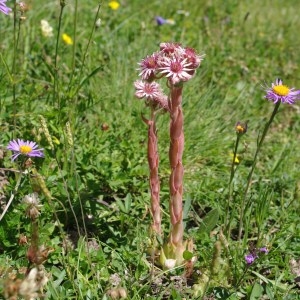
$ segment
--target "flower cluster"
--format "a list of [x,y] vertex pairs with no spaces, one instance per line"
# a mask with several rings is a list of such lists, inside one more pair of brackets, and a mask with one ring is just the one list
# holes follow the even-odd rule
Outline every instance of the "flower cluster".
[[259,248],[258,251],[255,249],[251,251],[251,252],[246,255],[245,256],[245,260],[248,265],[254,264],[252,263],[260,256],[258,255],[263,253],[266,254],[270,251],[265,247],[261,247],[263,248]]
[[151,55],[146,57],[139,63],[140,67],[140,72],[139,76],[144,80],[149,81],[160,78],[164,76],[168,78],[170,84],[175,85],[181,82],[185,82],[191,79],[194,75],[197,68],[199,67],[203,57],[197,54],[194,49],[190,48],[183,48],[180,44],[176,43],[160,43],[160,51],[156,52]]
[[200,66],[203,56],[198,55],[194,49],[182,47],[180,43],[160,43],[160,51],[155,52],[152,54],[145,57],[139,64],[139,75],[142,80],[137,81],[134,83],[136,91],[135,96],[140,99],[144,98],[149,101],[153,101],[159,106],[163,108],[167,108],[167,96],[163,94],[162,90],[159,84],[153,81],[163,78],[162,77],[167,78],[169,87],[174,86],[191,79],[195,75],[196,69]]
[[41,29],[43,36],[48,37],[52,37],[53,35],[53,29],[48,22],[49,21],[43,20],[41,20]]
[[7,8],[6,1],[8,0],[0,0],[0,11],[4,13],[4,14],[8,14],[10,13],[12,9],[8,7]]
[[289,88],[288,86],[284,85],[281,79],[276,79],[274,83],[272,83],[271,87],[267,87],[266,90],[266,94],[265,98],[269,100],[274,102],[275,105],[278,102],[293,104],[295,103],[295,100],[299,100],[300,98],[300,90],[295,90],[295,88]]

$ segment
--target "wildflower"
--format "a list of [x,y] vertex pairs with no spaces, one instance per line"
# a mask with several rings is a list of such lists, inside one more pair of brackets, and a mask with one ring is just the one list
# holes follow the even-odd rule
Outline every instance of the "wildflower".
[[266,90],[266,94],[265,98],[274,102],[275,105],[279,100],[283,103],[294,104],[295,100],[298,100],[300,96],[300,90],[295,90],[295,88],[290,88],[287,86],[283,84],[282,80],[277,78],[274,84],[273,82],[271,88],[267,88]]
[[108,4],[109,7],[113,10],[117,10],[118,9],[120,5],[119,2],[115,1],[110,1]]
[[14,153],[12,156],[12,160],[14,160],[20,155],[22,155],[30,157],[44,157],[43,150],[44,149],[38,149],[38,145],[35,142],[31,141],[25,141],[21,139],[16,139],[18,140],[14,140],[10,141],[7,147],[7,149],[13,151]]
[[250,265],[254,262],[257,257],[257,255],[253,254],[250,253],[250,254],[245,255],[245,260],[248,265]]
[[145,58],[139,63],[141,72],[140,72],[139,76],[141,76],[143,80],[150,80],[154,78],[157,71],[158,65],[158,63],[159,53],[156,52],[149,56],[148,56]]
[[65,44],[69,45],[73,45],[73,40],[72,39],[68,34],[64,33],[62,36],[62,38],[65,43]]
[[238,121],[235,126],[236,133],[239,135],[242,135],[246,133],[247,131],[247,122],[243,123]]
[[262,253],[267,254],[268,254],[269,250],[268,251],[267,247],[263,247],[258,249],[255,248],[251,250],[249,254],[245,255],[245,260],[248,265],[252,264]]
[[44,20],[41,20],[41,29],[43,36],[48,37],[52,37],[53,35],[53,28],[49,25],[48,21]]
[[145,98],[152,100],[156,99],[157,98],[161,95],[162,92],[160,86],[157,82],[147,82],[139,80],[137,81],[135,81],[134,85],[136,89],[136,91],[135,96],[140,99]]
[[167,20],[160,16],[156,16],[155,19],[158,26],[160,26],[167,23]]
[[5,14],[9,14],[7,13],[11,12],[12,9],[6,6],[6,4],[5,4],[7,0],[0,0],[0,11],[4,13]]
[[191,64],[186,60],[188,59],[174,58],[174,59],[167,57],[166,57],[161,61],[160,72],[166,76],[173,85],[180,83],[178,82],[186,81],[190,80],[193,76],[190,72],[194,69],[190,68]]
[[172,43],[168,42],[166,43],[161,43],[160,46],[160,50],[164,53],[168,55],[170,55],[174,53],[178,53],[182,52],[183,54],[184,48],[182,48],[180,43]]
[[43,206],[39,204],[39,200],[37,192],[32,194],[29,194],[24,197],[23,200],[23,204],[24,202],[27,206],[26,211],[26,215],[32,219],[33,220],[37,218],[39,216],[40,212],[39,210]]
[[98,28],[101,26],[102,20],[99,18],[98,18],[95,24],[95,27]]
[[167,109],[168,105],[168,103],[167,96],[163,94],[163,92],[159,83],[155,82],[149,82],[138,80],[134,82],[134,84],[136,91],[135,96],[140,99],[145,98],[148,100],[152,101],[160,107],[166,109]]
[[170,25],[174,25],[177,23],[172,19],[166,19],[166,23]]
[[201,62],[203,59],[204,55],[198,55],[194,49],[189,47],[184,49],[183,57],[186,58],[189,63],[191,63],[191,67],[194,69],[198,68],[199,67]]
[[268,247],[263,247],[258,250],[262,253],[268,254],[267,253],[270,251],[266,248]]
[[28,10],[28,7],[25,2],[19,2],[19,6],[21,13],[23,13]]
[[[234,161],[235,164],[239,164],[240,163],[240,159],[239,159],[238,155],[236,155]],[[230,153],[230,157],[232,158],[233,161],[234,153]]]

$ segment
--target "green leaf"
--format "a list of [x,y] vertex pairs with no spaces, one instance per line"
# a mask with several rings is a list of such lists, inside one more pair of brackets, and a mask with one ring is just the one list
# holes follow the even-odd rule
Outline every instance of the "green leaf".
[[210,233],[216,225],[219,219],[219,213],[217,209],[213,209],[206,215],[201,224],[199,227],[198,232],[200,234],[206,233]]
[[261,299],[261,297],[263,294],[263,288],[260,284],[256,283],[255,283],[253,287],[251,292],[250,299],[251,300]]
[[192,259],[193,255],[193,253],[187,250],[186,249],[183,253],[183,257],[185,260],[189,260]]

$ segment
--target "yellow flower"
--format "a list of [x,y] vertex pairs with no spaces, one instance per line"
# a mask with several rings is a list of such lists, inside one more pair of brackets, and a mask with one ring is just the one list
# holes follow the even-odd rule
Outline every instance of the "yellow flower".
[[115,1],[110,1],[108,5],[109,5],[109,7],[113,10],[117,10],[118,9],[120,5],[119,2]]
[[[240,158],[239,160],[238,155],[236,155],[234,163],[237,164],[241,163],[240,162]],[[234,154],[234,153],[230,153],[230,156],[233,160]]]
[[62,38],[65,44],[69,45],[73,45],[73,41],[71,37],[68,35],[64,33],[62,36]]

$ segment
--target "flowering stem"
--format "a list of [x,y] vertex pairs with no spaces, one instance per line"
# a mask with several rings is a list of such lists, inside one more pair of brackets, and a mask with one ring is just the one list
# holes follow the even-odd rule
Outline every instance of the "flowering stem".
[[182,203],[183,189],[183,175],[184,171],[182,163],[182,158],[184,146],[183,117],[182,106],[181,107],[182,99],[182,91],[183,87],[182,85],[178,86],[173,85],[171,88],[171,92],[169,100],[169,107],[171,120],[170,123],[170,140],[169,157],[171,169],[170,182],[169,181],[170,189],[170,215],[172,227],[169,242],[177,246],[182,243],[183,237]]
[[147,150],[148,162],[150,173],[149,182],[150,186],[151,200],[151,213],[153,221],[152,228],[155,233],[159,236],[161,236],[161,221],[160,198],[159,194],[160,192],[160,183],[158,173],[159,162],[158,149],[158,142],[156,126],[155,121],[155,111],[153,107],[151,107],[151,115],[150,120],[142,119],[148,126],[148,148]]
[[0,221],[1,221],[6,213],[12,202],[17,192],[21,182],[22,177],[22,173],[21,171],[18,175],[18,178],[15,188],[14,188],[10,198],[2,213],[0,217]]
[[247,178],[247,182],[242,201],[240,216],[239,224],[238,239],[240,240],[241,238],[243,226],[243,220],[245,213],[246,208],[245,203],[246,203],[246,199],[250,186],[252,179],[253,173],[256,166],[258,155],[260,151],[265,138],[268,131],[272,122],[273,122],[274,118],[278,111],[281,101],[278,101],[275,105],[274,109],[270,118],[265,127],[261,136],[260,141],[258,138],[257,146],[253,161],[252,166]]

